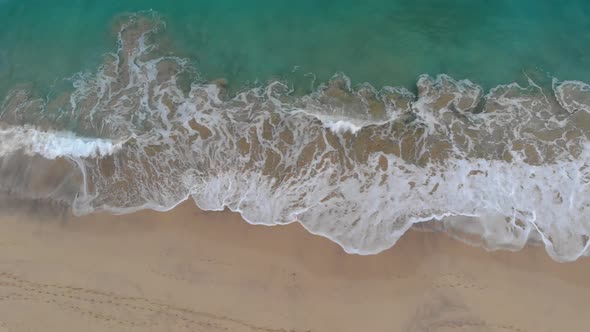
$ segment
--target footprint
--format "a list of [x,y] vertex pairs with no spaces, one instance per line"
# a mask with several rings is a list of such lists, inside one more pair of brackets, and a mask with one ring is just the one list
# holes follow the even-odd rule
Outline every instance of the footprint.
[[460,274],[444,274],[437,278],[432,282],[432,286],[435,288],[469,289],[478,290],[483,290],[487,288],[480,284],[479,284]]
[[[200,329],[225,331],[244,330],[254,332],[285,332],[289,330],[281,328],[273,328],[257,325],[246,321],[212,313],[196,311],[187,308],[179,307],[152,299],[147,298],[123,296],[119,294],[69,285],[64,285],[35,282],[3,271],[0,275],[0,289],[7,292],[12,298],[56,305],[63,310],[68,310],[111,326],[117,324],[122,326],[147,328],[162,325],[188,326],[187,330],[196,330]],[[295,278],[295,274],[290,275]]]

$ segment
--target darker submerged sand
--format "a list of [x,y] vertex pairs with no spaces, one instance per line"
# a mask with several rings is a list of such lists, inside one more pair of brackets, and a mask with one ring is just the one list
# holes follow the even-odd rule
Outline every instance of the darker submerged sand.
[[43,213],[3,216],[0,222],[0,331],[583,331],[588,324],[586,299],[590,297],[590,260],[584,259],[565,264],[553,262],[541,248],[529,247],[519,252],[489,252],[462,244],[441,233],[408,232],[392,249],[374,256],[347,255],[335,243],[308,233],[298,224],[274,227],[248,225],[235,213],[199,211],[192,203],[185,203],[170,212],[145,211],[121,216],[97,214],[79,218]]

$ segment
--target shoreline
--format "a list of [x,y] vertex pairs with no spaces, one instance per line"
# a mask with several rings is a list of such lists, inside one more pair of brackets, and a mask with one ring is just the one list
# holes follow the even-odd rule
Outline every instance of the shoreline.
[[48,218],[17,215],[0,217],[3,231],[0,237],[0,331],[44,330],[127,331],[195,331],[360,331],[526,331],[583,330],[584,298],[590,295],[590,260],[583,258],[571,263],[556,263],[541,248],[528,246],[518,252],[499,251],[491,252],[464,244],[441,233],[410,231],[393,247],[379,254],[368,256],[346,254],[336,243],[309,233],[298,223],[277,227],[249,225],[235,213],[200,211],[189,201],[168,212],[144,211],[118,216],[102,213],[80,217]]

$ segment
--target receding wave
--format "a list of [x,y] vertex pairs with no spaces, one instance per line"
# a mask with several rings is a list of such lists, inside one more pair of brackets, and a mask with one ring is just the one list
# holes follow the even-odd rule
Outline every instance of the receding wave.
[[[377,90],[369,84],[352,87],[347,77],[340,73],[308,95],[296,95],[286,83],[275,81],[230,95],[223,80],[208,82],[195,80],[196,70],[188,60],[173,56],[158,43],[166,36],[163,24],[154,14],[133,15],[120,23],[117,52],[106,55],[102,66],[94,73],[80,73],[69,79],[72,88],[39,98],[31,88],[16,88],[3,103],[0,119],[4,124],[0,152],[0,170],[11,165],[7,160],[23,152],[70,164],[80,175],[80,180],[68,179],[68,191],[59,190],[61,200],[68,200],[75,214],[104,210],[122,214],[144,208],[166,210],[191,197],[204,210],[236,210],[250,223],[273,225],[299,222],[308,230],[337,242],[349,253],[372,254],[391,247],[413,224],[428,222],[438,229],[456,232],[457,237],[488,248],[517,250],[530,242],[541,243],[555,260],[570,261],[590,253],[590,154],[590,86],[582,82],[554,80],[552,87],[542,87],[531,80],[524,86],[514,83],[498,86],[486,92],[470,80],[456,80],[446,75],[418,77],[417,95],[405,88],[387,87]],[[23,195],[35,196],[34,189],[20,190]],[[43,197],[52,197],[53,192],[47,189]],[[64,188],[63,180],[55,185]]]

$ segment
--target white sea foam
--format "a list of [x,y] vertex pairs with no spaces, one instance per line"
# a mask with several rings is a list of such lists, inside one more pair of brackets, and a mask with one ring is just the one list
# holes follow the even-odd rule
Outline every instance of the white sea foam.
[[82,158],[93,157],[104,157],[112,154],[122,147],[122,143],[104,139],[94,138],[79,137],[69,132],[63,132],[43,131],[30,127],[9,127],[0,129],[0,157],[13,153],[20,150],[26,154],[31,155],[38,154],[48,159],[54,159],[60,157]]
[[363,126],[359,126],[349,121],[345,120],[338,120],[336,121],[328,121],[324,122],[324,125],[333,132],[336,133],[341,133],[350,132],[354,134],[355,133],[362,129]]
[[291,112],[299,112],[316,118],[322,123],[324,127],[336,134],[343,134],[349,132],[355,134],[364,127],[371,125],[377,125],[382,123],[372,122],[371,120],[340,117],[328,115],[323,115],[311,112],[304,110],[300,109]]
[[[285,84],[278,82],[243,91],[231,98],[222,97],[224,87],[203,83],[183,84],[180,75],[191,71],[188,60],[154,55],[148,38],[155,30],[152,20],[137,16],[124,24],[119,35],[119,48],[96,73],[75,76],[73,92],[59,114],[66,114],[87,132],[96,132],[96,137],[114,137],[119,139],[86,139],[63,133],[20,128],[4,133],[0,153],[21,149],[53,158],[64,154],[76,159],[84,176],[85,188],[72,203],[75,214],[104,210],[122,214],[145,208],[168,210],[190,197],[204,210],[236,210],[250,223],[273,225],[299,222],[309,231],[332,239],[350,253],[374,254],[392,246],[412,225],[433,219],[478,235],[487,249],[520,249],[531,239],[539,239],[553,258],[562,262],[590,254],[590,155],[587,126],[570,113],[588,106],[583,83],[555,83],[551,92],[530,81],[526,87],[515,83],[494,87],[485,96],[482,88],[468,80],[456,80],[446,75],[418,77],[418,97],[401,87],[388,87],[378,90],[367,84],[353,88],[348,78],[341,73],[309,95],[293,97]],[[34,102],[16,93],[4,105],[17,115],[36,107],[46,110],[50,102]],[[469,216],[469,225],[450,220],[453,216]],[[134,137],[123,147],[119,142],[121,137]],[[112,154],[108,161],[100,158]]]
[[590,85],[584,82],[578,81],[568,81],[560,82],[556,79],[553,79],[553,84],[556,97],[560,105],[571,113],[578,111],[583,111],[590,112]]

